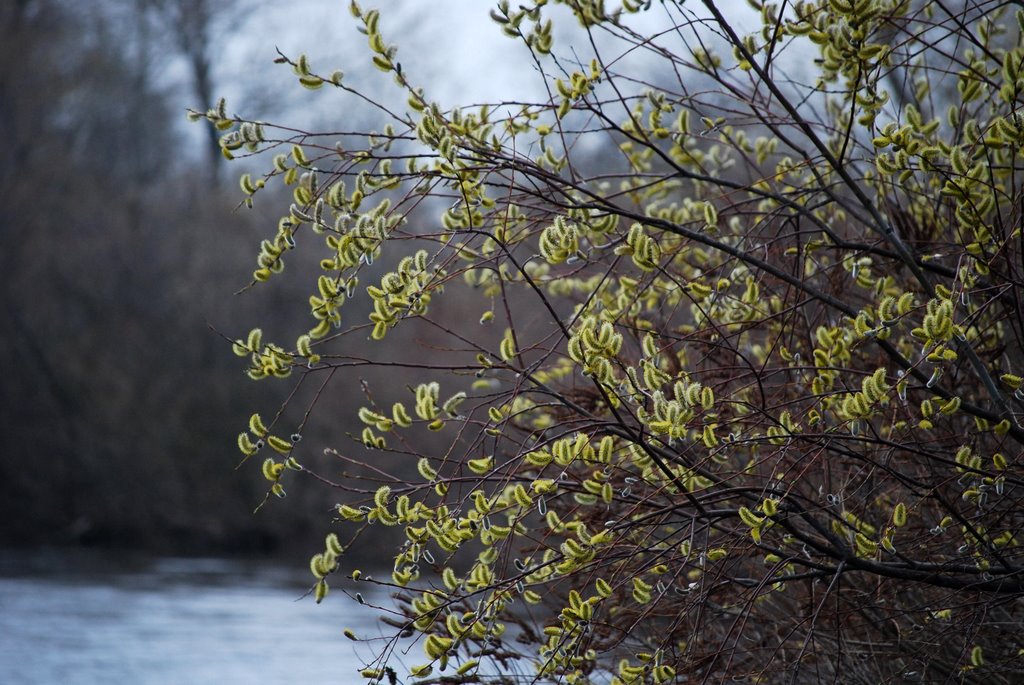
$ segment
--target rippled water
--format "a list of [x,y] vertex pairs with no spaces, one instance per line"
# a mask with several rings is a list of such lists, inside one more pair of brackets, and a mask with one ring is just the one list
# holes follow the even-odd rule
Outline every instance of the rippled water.
[[320,606],[304,595],[310,577],[294,569],[259,560],[111,558],[107,556],[58,553],[0,553],[0,684],[118,684],[350,683],[360,682],[358,646],[341,635],[346,626],[362,634],[380,633],[374,613],[336,591]]

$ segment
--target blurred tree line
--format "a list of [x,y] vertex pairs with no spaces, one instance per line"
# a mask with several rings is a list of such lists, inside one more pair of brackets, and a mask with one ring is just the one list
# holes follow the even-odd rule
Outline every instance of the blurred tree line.
[[[320,517],[328,503],[313,497],[272,517],[253,511],[267,489],[257,470],[240,477],[231,426],[243,426],[254,401],[252,388],[220,337],[207,327],[239,328],[253,313],[229,295],[249,280],[252,235],[273,218],[254,212],[229,212],[239,193],[222,183],[216,135],[206,141],[207,153],[186,150],[180,132],[186,103],[210,106],[214,84],[212,32],[229,25],[241,5],[207,0],[131,0],[83,4],[53,0],[15,0],[0,3],[0,230],[3,236],[0,318],[0,462],[5,475],[0,544],[110,544],[174,550],[265,550],[280,544],[286,535],[301,538],[306,520]],[[184,70],[188,93],[168,89],[166,74],[172,61]]]

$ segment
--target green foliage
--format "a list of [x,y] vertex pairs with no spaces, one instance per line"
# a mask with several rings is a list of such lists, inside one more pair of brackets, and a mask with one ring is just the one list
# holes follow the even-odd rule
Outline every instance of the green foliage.
[[[425,657],[399,670],[430,682],[467,682],[668,683],[677,679],[872,682],[920,678],[1009,682],[1020,667],[1019,645],[999,627],[1020,622],[1024,559],[1019,546],[1024,342],[1020,161],[1024,145],[1022,12],[1014,18],[993,2],[957,12],[895,0],[753,4],[763,26],[742,36],[713,2],[699,10],[665,2],[662,30],[644,35],[627,28],[651,3],[626,2],[613,12],[604,2],[575,0],[493,10],[499,30],[529,48],[551,94],[548,102],[452,109],[430,99],[401,66],[378,12],[351,5],[375,66],[391,75],[409,107],[399,112],[379,106],[383,132],[344,141],[226,116],[223,105],[204,115],[224,133],[224,152],[285,149],[261,179],[240,181],[248,201],[275,183],[291,188],[294,202],[261,248],[253,283],[273,278],[292,249],[323,250],[307,329],[292,349],[264,341],[257,330],[234,343],[252,378],[310,376],[350,394],[358,366],[391,363],[382,341],[396,328],[431,334],[444,353],[404,367],[428,376],[419,386],[378,388],[356,412],[364,428],[352,441],[374,451],[372,477],[337,510],[353,549],[375,524],[403,530],[390,579],[367,579],[330,542],[311,562],[318,602],[333,572],[398,590],[399,628],[417,636]],[[246,457],[272,447],[263,471],[277,489],[287,474],[279,457],[301,451],[256,419],[238,443]],[[283,57],[305,86],[359,95],[338,76],[319,76],[306,57]],[[390,641],[363,675],[376,683],[401,663]],[[332,353],[337,340],[368,337],[366,362]],[[555,41],[561,4],[577,18],[572,49]],[[373,311],[332,336],[348,303],[363,300]],[[818,72],[802,86],[785,71],[814,54]],[[381,480],[390,462],[415,466],[420,478]],[[645,52],[658,68],[633,73],[624,54]],[[445,313],[445,305],[477,308],[481,316]],[[600,32],[603,48],[577,55]],[[606,146],[598,163],[579,150]]]

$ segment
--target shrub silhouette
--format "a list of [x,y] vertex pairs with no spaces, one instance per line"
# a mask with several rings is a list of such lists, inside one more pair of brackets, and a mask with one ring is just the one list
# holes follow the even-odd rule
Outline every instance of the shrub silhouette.
[[[319,388],[298,412],[300,428],[255,419],[238,442],[281,495],[294,470],[336,481],[336,462],[308,467],[295,443],[325,392],[357,398],[361,434],[337,435],[328,452],[337,463],[363,465],[361,482],[346,485],[324,550],[310,561],[319,601],[334,573],[393,589],[402,618],[363,674],[372,681],[411,677],[421,682],[795,682],[1012,681],[1021,671],[1021,502],[1022,317],[1021,150],[1024,145],[1022,14],[994,1],[962,7],[879,0],[753,4],[760,28],[742,34],[720,4],[626,1],[614,11],[598,0],[576,0],[517,7],[503,0],[491,14],[501,32],[526,46],[548,100],[447,108],[418,86],[385,36],[380,13],[351,5],[374,65],[391,77],[408,103],[399,109],[298,57],[280,56],[307,89],[332,88],[376,104],[381,126],[374,133],[318,134],[249,121],[219,109],[192,114],[221,128],[224,154],[276,153],[264,174],[240,179],[248,202],[270,184],[290,186],[295,200],[261,248],[253,285],[275,278],[297,249],[323,253],[309,304],[311,326],[294,340],[267,342],[258,329],[233,344],[254,379],[283,377]],[[382,525],[403,531],[391,578],[368,579],[347,561]],[[424,657],[405,662],[396,647],[401,634],[419,641]],[[632,30],[637,14],[659,22],[656,29]],[[345,309],[357,301],[371,312],[347,319]]]

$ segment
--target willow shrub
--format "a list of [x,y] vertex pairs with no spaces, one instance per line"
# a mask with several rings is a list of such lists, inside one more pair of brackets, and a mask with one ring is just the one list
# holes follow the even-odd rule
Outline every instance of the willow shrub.
[[[253,379],[282,378],[368,401],[357,411],[371,475],[344,489],[323,550],[310,563],[318,602],[339,575],[394,591],[393,639],[375,638],[363,675],[368,681],[633,683],[929,680],[1012,681],[1024,668],[1020,631],[1024,562],[1021,552],[1024,337],[1022,278],[1024,15],[996,1],[963,8],[887,0],[752,4],[761,28],[741,35],[717,4],[579,0],[517,6],[504,0],[490,13],[499,33],[526,45],[532,58],[522,64],[548,87],[546,101],[452,108],[437,102],[404,71],[377,11],[350,6],[374,65],[392,78],[407,105],[389,108],[301,57],[280,56],[307,89],[332,88],[377,104],[378,131],[344,139],[229,116],[225,106],[191,114],[220,128],[225,156],[268,152],[265,174],[240,178],[247,202],[274,183],[291,188],[294,201],[261,245],[253,285],[275,278],[297,250],[321,251],[308,306],[309,329],[273,343],[256,330],[233,344]],[[310,473],[329,483],[337,473],[302,465],[314,447],[283,425],[292,413],[314,423],[318,414],[285,404],[273,423],[256,416],[237,442],[281,495],[289,480]],[[361,393],[359,369],[388,362],[388,336],[405,326],[425,326],[435,336],[421,363],[392,369],[396,382]],[[405,531],[390,577],[368,578],[348,562],[381,525]],[[367,350],[359,359],[335,351],[352,338]],[[425,373],[424,383],[403,385],[402,367]],[[387,477],[402,465],[417,466],[414,478]],[[445,302],[473,315],[444,318]],[[658,30],[628,28],[643,14]],[[355,320],[342,313],[354,301],[363,310]]]

